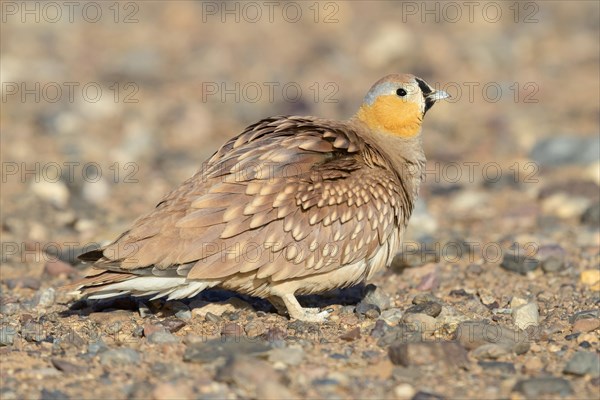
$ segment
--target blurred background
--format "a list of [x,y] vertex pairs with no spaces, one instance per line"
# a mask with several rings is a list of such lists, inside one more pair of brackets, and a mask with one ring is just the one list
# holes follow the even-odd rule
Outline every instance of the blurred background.
[[[4,274],[18,267],[22,251],[55,242],[62,253],[73,242],[80,247],[89,242],[114,238],[140,214],[150,210],[166,192],[194,173],[223,142],[259,119],[277,114],[302,114],[344,119],[352,116],[372,83],[388,73],[412,72],[454,96],[449,102],[437,104],[426,117],[424,143],[428,157],[427,178],[409,236],[417,241],[459,234],[468,238],[477,225],[479,240],[496,240],[511,234],[574,229],[587,217],[594,228],[598,217],[599,148],[599,3],[587,1],[553,2],[391,2],[387,1],[317,2],[38,2],[2,2],[1,46],[2,240],[20,246],[3,248]],[[596,246],[597,234],[582,239],[582,245]]]
[[[598,397],[597,323],[600,287],[600,68],[600,1],[297,1],[204,1],[5,1],[0,1],[0,186],[0,357],[1,399],[40,398],[385,398],[515,398],[566,395],[581,399]],[[377,322],[341,305],[365,304],[360,288],[317,297],[335,305],[338,318],[325,327],[326,341],[301,335],[314,330],[274,314],[245,311],[223,313],[223,331],[206,332],[215,320],[197,313],[205,302],[223,299],[207,292],[192,301],[144,304],[128,298],[105,302],[76,302],[62,287],[84,275],[75,256],[106,240],[113,240],[139,216],[151,210],[167,192],[195,173],[221,144],[261,118],[285,113],[344,119],[353,115],[372,84],[386,74],[409,71],[453,96],[429,110],[424,122],[424,145],[427,156],[426,177],[401,250],[389,269],[373,279],[384,310]],[[462,347],[448,352],[422,346],[410,351],[411,367],[393,366],[388,338],[406,337],[404,316],[419,315],[446,329],[469,319],[504,328],[536,325],[529,355],[485,350],[492,362],[462,365]],[[258,337],[248,327],[254,322],[275,328],[264,335],[279,343],[280,331],[300,347],[278,348],[285,359],[301,357],[281,372],[297,397],[284,390],[267,396],[245,390],[259,381],[277,381],[270,360],[217,373],[216,365],[182,362],[183,347],[242,328],[248,336]],[[186,343],[150,342],[158,322],[177,334],[166,338]],[[435,315],[409,314],[423,301],[443,304]],[[260,311],[269,305],[245,298]],[[108,356],[127,363],[114,369]],[[413,368],[413,351],[423,368]]]

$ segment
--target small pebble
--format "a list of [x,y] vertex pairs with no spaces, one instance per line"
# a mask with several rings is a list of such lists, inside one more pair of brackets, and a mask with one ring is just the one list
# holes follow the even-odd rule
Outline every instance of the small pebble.
[[597,228],[600,224],[600,201],[590,205],[584,212],[581,216],[581,222],[584,224],[590,225]]
[[178,301],[170,301],[165,305],[164,310],[174,314],[174,316],[182,320],[186,321],[191,320],[192,316],[191,310],[187,305],[182,302]]
[[80,365],[75,364],[66,360],[55,358],[51,358],[50,361],[51,363],[56,369],[66,373],[79,373],[87,369],[87,368]]
[[439,303],[435,302],[422,302],[412,306],[408,308],[405,312],[405,314],[425,314],[434,318],[438,316],[442,312],[442,307]]
[[600,144],[596,137],[580,137],[572,135],[558,135],[538,138],[529,155],[535,162],[542,166],[581,165],[589,164],[597,160]]
[[44,268],[44,274],[48,275],[53,277],[63,275],[70,275],[76,272],[75,268],[74,268],[69,264],[63,261],[58,259],[53,259],[55,260],[50,260],[45,263]]
[[19,287],[29,289],[38,290],[41,285],[40,279],[33,277],[19,277],[21,278],[10,279],[6,280],[6,284],[9,289],[14,289]]
[[117,365],[139,364],[141,359],[140,354],[136,351],[132,349],[128,348],[121,348],[119,349],[113,349],[105,351],[100,354],[100,363],[106,366]]
[[[483,288],[479,288],[477,292],[478,295],[482,304],[483,304],[490,309],[496,308],[498,307],[498,303],[495,296],[487,289]],[[494,305],[494,307],[491,306]]]
[[183,328],[186,324],[185,322],[180,319],[176,317],[169,317],[167,318],[161,322],[161,325],[169,332],[173,333],[177,332]]
[[346,360],[350,357],[347,355],[338,353],[334,353],[329,356],[329,357],[336,360]]
[[445,342],[408,342],[410,343],[397,342],[391,345],[388,350],[388,354],[391,362],[396,365],[400,365],[406,367],[412,366],[433,365],[444,365],[449,367],[464,366],[468,365],[467,351],[456,341]]
[[70,398],[67,394],[62,391],[58,390],[54,390],[42,389],[41,393],[40,394],[40,400],[69,400]]
[[139,302],[138,305],[138,311],[140,315],[141,318],[146,318],[152,315],[152,313],[148,307],[143,302]]
[[230,322],[232,323],[227,323],[223,325],[221,332],[222,337],[223,336],[234,337],[242,337],[244,333],[244,331],[241,326],[236,323]]
[[403,315],[402,311],[398,308],[391,308],[387,310],[386,310],[381,313],[380,318],[388,324],[390,325],[394,325],[398,324],[401,320]]
[[378,307],[380,312],[389,308],[390,308],[391,302],[390,296],[385,293],[381,288],[375,286],[375,285],[370,284],[365,287],[365,294],[362,302],[375,305]]
[[420,391],[415,394],[411,400],[446,400],[446,398],[440,394],[428,392]]
[[346,305],[348,306],[343,306],[339,309],[339,313],[342,315],[347,314],[353,314],[355,311],[355,306],[351,305]]
[[573,325],[572,331],[575,333],[582,332],[584,333],[593,331],[600,328],[600,319],[596,318],[584,318],[576,321]]
[[504,326],[491,324],[486,321],[466,321],[460,323],[454,334],[455,338],[468,349],[473,349],[486,344],[496,344],[503,347],[510,352],[518,354],[522,354],[526,352],[530,349],[530,344],[527,335],[520,331],[516,331]]
[[31,321],[23,325],[21,330],[21,334],[24,339],[29,342],[41,342],[46,339],[47,336],[45,332],[44,328],[42,324]]
[[304,359],[305,353],[303,349],[298,347],[290,347],[286,348],[277,348],[270,350],[268,358],[269,362],[274,363],[280,362],[286,365],[299,365],[302,361]]
[[37,306],[44,308],[48,308],[52,306],[54,304],[56,296],[56,290],[53,288],[49,288],[42,290],[39,294],[39,299],[37,303]]
[[424,303],[432,302],[436,302],[441,303],[441,300],[434,295],[430,292],[422,292],[424,293],[419,293],[413,297],[412,302],[412,304],[416,305]]
[[162,344],[177,343],[180,341],[178,337],[174,335],[167,331],[155,331],[148,336],[147,339],[149,343],[158,344]]
[[415,330],[426,333],[431,333],[437,329],[437,323],[436,319],[426,314],[416,313],[418,314],[404,314],[403,320],[406,324],[410,326]]
[[600,337],[595,333],[582,333],[581,335],[577,337],[577,343],[581,343],[585,341],[592,343],[590,344],[598,345],[598,344]]
[[114,335],[119,333],[123,327],[124,323],[121,321],[115,321],[108,324],[104,328],[108,334]]
[[361,355],[362,358],[366,360],[371,364],[376,363],[381,357],[381,353],[377,351],[371,350],[367,350],[369,351],[363,351]]
[[221,317],[210,312],[207,312],[205,315],[205,320],[208,322],[215,323],[219,323],[223,321],[223,320]]
[[10,316],[15,314],[19,311],[20,307],[18,303],[7,303],[9,304],[4,304],[0,306],[0,314],[3,314],[7,316]]
[[472,350],[471,354],[475,359],[479,360],[490,359],[494,360],[509,354],[509,350],[505,347],[494,343],[489,343],[480,346]]
[[596,308],[598,309],[593,309],[580,311],[569,317],[569,322],[572,324],[581,319],[598,318],[600,318],[600,308]]
[[221,315],[223,318],[223,319],[231,321],[236,321],[240,319],[240,312],[236,311],[226,311]]
[[167,382],[158,382],[152,391],[152,400],[163,400],[186,399],[194,399],[192,384],[191,382],[183,382],[180,379],[177,383]]
[[37,182],[34,182],[31,186],[31,191],[36,195],[42,199],[58,208],[63,209],[66,207],[69,200],[69,190],[64,182],[59,180],[54,182],[46,180],[41,180]]
[[370,336],[374,338],[380,338],[384,336],[389,327],[384,319],[380,319],[376,321],[374,326],[370,333]]
[[483,269],[481,265],[472,263],[467,266],[467,273],[474,275],[481,275],[482,272],[483,274]]
[[415,391],[414,387],[407,383],[403,383],[394,387],[394,395],[396,399],[401,400],[411,400],[416,393],[416,389]]
[[531,326],[539,326],[539,311],[537,303],[529,303],[513,310],[512,316],[514,324],[522,330],[525,330]]
[[480,366],[485,370],[496,370],[501,372],[505,374],[515,374],[516,370],[514,364],[509,362],[487,361],[479,361],[478,364]]
[[180,319],[186,321],[191,320],[192,318],[191,310],[187,309],[188,310],[180,310],[176,312],[175,316]]
[[456,290],[451,290],[449,293],[450,296],[457,297],[462,297],[471,298],[474,296],[463,289],[454,289]]
[[512,391],[521,393],[530,399],[538,399],[542,397],[552,397],[557,395],[564,397],[573,394],[573,391],[569,382],[565,379],[553,377],[537,377],[518,381],[512,389]]
[[380,312],[376,309],[370,309],[365,312],[365,316],[370,319],[376,319],[380,316]]
[[285,385],[281,383],[277,380],[269,380],[260,385],[256,389],[256,398],[261,399],[287,399],[298,398],[298,396],[293,394]]
[[524,365],[525,370],[530,373],[534,373],[538,372],[543,369],[543,364],[539,357],[532,357],[525,362]]
[[108,348],[104,342],[100,339],[98,340],[93,342],[89,342],[87,350],[88,354],[92,355],[96,355],[97,354],[108,350]]
[[380,310],[379,307],[373,304],[366,303],[361,301],[356,307],[355,312],[358,315],[366,315],[368,311],[373,310],[377,311],[377,316],[381,315],[380,314]]
[[525,256],[524,254],[527,254],[525,250],[519,249],[517,253],[510,251],[505,254],[500,265],[503,269],[514,272],[524,275],[531,271],[535,270],[539,265],[539,261],[533,258]]
[[[265,382],[270,380],[276,382],[278,381],[278,374],[268,362],[253,357],[243,356],[232,357],[227,359],[226,363],[219,368],[215,377],[217,381],[234,384],[252,393],[256,393],[257,388],[263,385]],[[248,397],[257,397],[255,394]]]
[[8,346],[13,345],[14,341],[14,338],[16,334],[16,330],[14,328],[7,326],[0,328],[0,346]]
[[584,351],[579,351],[574,354],[565,367],[563,371],[565,374],[569,374],[582,376],[588,374],[594,377],[600,376],[600,355],[594,352]]
[[411,400],[445,400],[445,399],[442,395],[435,393],[428,392],[422,391],[420,391],[415,394]]
[[163,325],[159,324],[146,324],[145,323],[143,332],[145,337],[148,337],[154,333],[159,332],[164,332],[166,328]]
[[288,336],[286,331],[278,327],[273,327],[275,328],[269,328],[265,333],[260,336],[267,341],[267,342],[272,343],[284,342],[287,337]]
[[244,326],[244,330],[247,336],[250,337],[254,337],[262,335],[265,331],[265,324],[259,321],[252,321],[250,322]]
[[438,287],[440,278],[439,273],[439,269],[435,268],[429,273],[423,276],[416,288],[417,290],[424,291],[432,290]]
[[20,321],[23,325],[33,320],[33,316],[32,315],[27,313],[24,313],[20,315]]
[[566,254],[565,250],[559,245],[546,245],[539,247],[536,254],[536,258],[540,260],[541,267],[545,273],[552,273],[557,272],[565,268],[565,264]]
[[600,269],[592,269],[581,271],[580,282],[589,287],[593,290],[600,291]]
[[254,312],[254,310],[252,306],[246,302],[238,298],[233,297],[225,301],[209,303],[209,302],[199,300],[195,300],[190,303],[191,312],[193,316],[205,317],[207,313],[211,313],[217,316],[223,316],[226,312],[233,313],[240,310],[246,310]]
[[563,192],[555,192],[547,195],[541,202],[542,213],[556,216],[560,218],[575,218],[580,217],[589,206],[591,201],[588,198]]
[[524,305],[528,304],[528,300],[516,296],[512,296],[510,304],[511,312],[512,314],[512,310],[513,310]]
[[253,355],[264,354],[272,349],[271,344],[267,341],[255,338],[249,339],[246,337],[234,338],[236,337],[225,337],[206,341],[204,340],[188,344],[183,357],[184,361],[203,363],[211,362],[220,357],[226,358],[230,358],[234,356],[245,355]]
[[340,336],[340,339],[347,341],[353,341],[360,338],[361,336],[360,331],[360,327],[356,327],[345,333]]
[[137,338],[141,338],[143,336],[143,332],[144,330],[143,326],[135,325],[132,331],[132,336]]

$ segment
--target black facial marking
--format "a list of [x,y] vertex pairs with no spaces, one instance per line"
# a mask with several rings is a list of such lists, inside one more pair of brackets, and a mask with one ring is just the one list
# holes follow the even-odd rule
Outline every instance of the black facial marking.
[[423,94],[425,102],[424,114],[432,107],[435,102],[435,100],[434,100],[428,96],[434,92],[432,88],[426,83],[422,80],[418,78],[415,78]]
[[428,97],[425,97],[425,106],[424,110],[423,115],[432,107],[435,102],[434,100]]
[[417,84],[418,82],[419,87],[423,93],[425,97],[429,94],[433,93],[433,89],[426,83],[422,80],[418,78],[416,78]]

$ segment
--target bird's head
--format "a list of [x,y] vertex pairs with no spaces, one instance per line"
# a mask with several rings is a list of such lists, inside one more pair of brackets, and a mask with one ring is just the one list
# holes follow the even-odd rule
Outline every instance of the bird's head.
[[436,101],[450,97],[447,93],[441,90],[436,90],[430,87],[425,81],[410,74],[392,74],[381,79],[373,85],[367,94],[357,114],[357,118],[367,124],[371,129],[397,136],[408,138],[418,135],[421,129],[422,120],[425,114],[433,105]]

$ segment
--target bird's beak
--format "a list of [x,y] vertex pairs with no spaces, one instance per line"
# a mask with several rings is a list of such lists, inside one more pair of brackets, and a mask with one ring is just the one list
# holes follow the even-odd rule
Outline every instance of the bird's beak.
[[432,101],[435,102],[439,100],[441,100],[452,97],[448,94],[448,93],[442,90],[438,90],[434,91],[428,95],[426,97]]
[[442,90],[437,90],[429,93],[430,94],[425,95],[425,104],[424,115],[433,105],[433,104],[439,100],[445,99],[450,97],[450,95],[446,92]]

